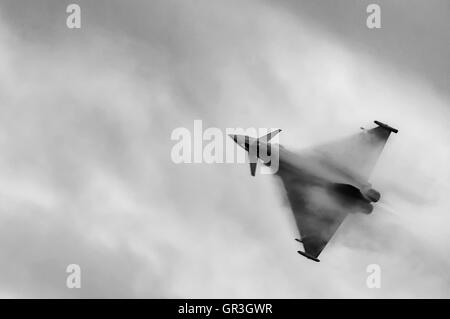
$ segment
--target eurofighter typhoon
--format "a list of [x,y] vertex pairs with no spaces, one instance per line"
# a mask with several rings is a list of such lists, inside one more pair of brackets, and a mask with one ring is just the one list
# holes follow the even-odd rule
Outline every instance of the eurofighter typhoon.
[[370,214],[373,209],[372,203],[378,202],[382,196],[368,181],[375,165],[391,133],[397,133],[398,130],[378,121],[373,122],[378,126],[368,130],[364,129],[359,133],[338,141],[316,147],[310,150],[299,153],[293,152],[278,144],[271,144],[270,140],[282,130],[277,130],[259,138],[255,138],[242,135],[229,135],[234,141],[248,152],[251,176],[255,175],[258,160],[268,167],[274,158],[278,159],[278,169],[276,173],[281,179],[287,194],[300,236],[296,240],[303,244],[304,251],[297,251],[301,255],[319,263],[318,257],[337,230],[347,215],[351,213],[359,213]]

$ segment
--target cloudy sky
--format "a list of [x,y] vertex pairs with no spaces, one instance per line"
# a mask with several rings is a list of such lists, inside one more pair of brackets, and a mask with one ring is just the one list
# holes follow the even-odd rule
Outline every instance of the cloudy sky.
[[[66,24],[68,1],[1,0],[0,5],[0,121],[0,297],[128,297],[182,297],[367,298],[450,297],[450,206],[447,197],[450,190],[449,97],[450,76],[450,3],[446,0],[418,1],[376,1],[381,7],[382,29],[370,30],[365,25],[369,1],[228,0],[76,1],[81,7],[82,29],[67,29]],[[268,174],[251,178],[247,166],[236,164],[176,164],[171,161],[172,131],[180,126],[192,130],[195,119],[202,119],[204,127],[283,128],[280,143],[297,150],[356,132],[360,126],[370,127],[376,118],[401,130],[390,139],[370,181],[384,196],[372,215],[350,215],[321,255],[321,264],[299,257],[293,218],[277,180]],[[65,269],[68,264],[80,264],[82,272],[82,289],[67,289]],[[381,289],[367,289],[368,264],[381,265]]]

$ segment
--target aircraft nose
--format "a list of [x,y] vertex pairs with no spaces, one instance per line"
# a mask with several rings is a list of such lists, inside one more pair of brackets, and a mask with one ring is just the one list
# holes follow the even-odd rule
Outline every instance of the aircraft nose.
[[228,136],[233,139],[234,142],[240,146],[244,148],[246,143],[245,136],[232,134],[229,134]]

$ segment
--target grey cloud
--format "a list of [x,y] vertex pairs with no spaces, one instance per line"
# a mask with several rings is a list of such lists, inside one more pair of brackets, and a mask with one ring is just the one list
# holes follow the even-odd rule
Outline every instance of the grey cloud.
[[[3,25],[0,34],[0,93],[0,148],[3,155],[0,161],[0,193],[8,208],[0,220],[2,243],[2,295],[50,297],[341,297],[449,296],[443,270],[450,260],[446,248],[448,216],[445,195],[449,190],[448,168],[448,99],[443,92],[432,88],[442,73],[430,74],[414,67],[420,55],[400,63],[391,44],[378,40],[395,57],[373,56],[352,41],[344,41],[316,26],[329,24],[322,18],[300,19],[286,7],[267,2],[155,1],[79,1],[83,13],[82,30],[76,31],[65,29],[65,7],[60,1],[1,1]],[[202,119],[205,127],[283,127],[281,142],[289,147],[306,147],[355,132],[359,125],[367,125],[376,117],[398,127],[401,133],[390,141],[371,180],[401,217],[415,216],[411,223],[387,225],[377,210],[365,220],[350,218],[324,253],[323,263],[315,265],[297,257],[293,219],[270,175],[250,180],[247,167],[240,165],[176,165],[170,161],[171,133],[177,126],[192,128],[194,119]],[[377,261],[387,274],[387,288],[374,293],[365,287],[366,265]],[[65,264],[75,259],[82,265],[85,286],[79,291],[65,290]],[[404,194],[426,193],[423,205],[412,204]],[[416,70],[416,77],[399,73],[396,65]],[[446,69],[448,61],[436,58],[436,63]],[[441,16],[439,3],[432,11]],[[390,193],[396,187],[406,192]],[[422,242],[417,249],[413,237]]]
[[[377,2],[366,0],[362,1],[356,0],[295,1],[285,0],[276,2],[294,13],[301,20],[305,19],[309,21],[317,28],[334,35],[354,49],[384,60],[393,68],[402,73],[410,73],[424,77],[443,94],[448,94],[449,83],[450,63],[443,58],[450,55],[450,44],[449,23],[447,17],[450,10],[450,4],[444,0],[431,0],[425,6],[423,1],[417,0],[411,1],[407,0],[397,1],[382,0]],[[371,2],[380,5],[382,25],[381,29],[371,30],[365,27],[367,14],[366,9]]]

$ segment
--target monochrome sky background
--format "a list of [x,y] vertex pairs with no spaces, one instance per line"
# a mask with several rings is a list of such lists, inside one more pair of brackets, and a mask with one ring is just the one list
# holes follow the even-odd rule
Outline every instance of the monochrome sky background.
[[[336,298],[450,297],[450,203],[449,143],[450,3],[446,0],[414,1],[313,0],[245,1],[180,0],[124,1],[112,0],[80,1],[83,28],[70,31],[66,26],[66,1],[1,0],[0,13],[0,297],[213,297]],[[389,141],[370,181],[384,196],[372,215],[350,215],[321,255],[322,263],[314,263],[298,255],[297,230],[276,177],[265,175],[250,178],[248,166],[236,164],[174,164],[170,157],[172,131],[179,126],[192,130],[195,119],[202,119],[204,127],[283,128],[279,142],[289,148],[300,149],[357,132],[360,126],[370,127],[375,118],[400,129]],[[367,4],[374,2],[381,6],[382,29],[370,30],[365,27]],[[82,289],[66,289],[66,265],[76,263],[82,268]],[[379,264],[382,271],[381,289],[367,289],[368,264]]]

